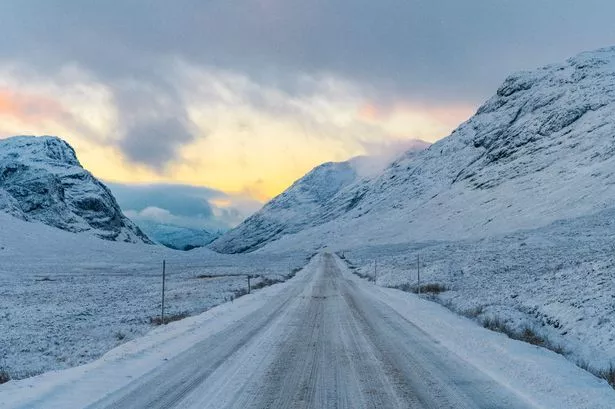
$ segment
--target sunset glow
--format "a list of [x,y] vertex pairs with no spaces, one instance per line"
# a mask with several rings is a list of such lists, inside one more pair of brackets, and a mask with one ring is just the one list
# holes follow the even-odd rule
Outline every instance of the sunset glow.
[[[320,93],[298,98],[272,88],[263,88],[246,77],[222,73],[197,71],[191,74],[201,80],[196,87],[183,89],[185,101],[195,138],[181,147],[168,163],[156,167],[130,160],[115,143],[122,139],[124,130],[118,119],[119,110],[110,91],[102,84],[82,78],[73,85],[62,87],[56,82],[35,81],[28,86],[29,91],[18,93],[17,88],[21,78],[12,78],[14,89],[7,87],[0,90],[0,132],[5,136],[28,133],[60,135],[74,146],[83,165],[104,180],[127,183],[146,183],[167,182],[211,187],[231,194],[242,195],[263,202],[278,194],[316,165],[328,161],[342,161],[354,156],[379,152],[378,147],[392,141],[421,139],[432,142],[446,135],[472,112],[472,106],[423,107],[410,103],[399,103],[383,109],[363,98],[361,89],[352,83],[336,80],[334,86],[330,79],[321,80]],[[265,95],[266,107],[248,100],[253,88]],[[272,106],[282,107],[275,111]]]

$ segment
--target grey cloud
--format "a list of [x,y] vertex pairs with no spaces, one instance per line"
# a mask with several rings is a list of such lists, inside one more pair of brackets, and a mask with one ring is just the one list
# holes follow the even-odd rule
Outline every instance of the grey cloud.
[[[314,92],[314,84],[300,79],[304,76],[333,76],[359,83],[377,104],[384,105],[407,100],[436,104],[456,103],[477,104],[490,95],[509,72],[560,60],[580,51],[610,45],[615,35],[611,17],[615,12],[615,4],[610,0],[469,0],[396,0],[384,1],[362,0],[208,0],[130,0],[110,2],[85,2],[81,0],[8,0],[0,2],[2,33],[0,37],[0,61],[19,61],[42,73],[51,73],[70,63],[79,64],[112,89],[117,99],[126,136],[119,145],[130,158],[159,169],[172,158],[179,148],[194,137],[171,78],[174,57],[196,65],[234,71],[247,76],[256,83],[282,90],[290,95],[304,96]],[[257,93],[245,96],[254,104],[265,103]],[[285,106],[269,106],[272,112],[287,110]]]
[[1,3],[0,14],[4,16],[0,54],[7,58],[18,56],[46,64],[78,61],[103,76],[150,76],[163,55],[177,55],[197,63],[239,70],[261,81],[293,89],[297,86],[284,80],[288,72],[327,72],[373,84],[387,97],[404,96],[427,99],[474,100],[486,97],[508,72],[560,59],[579,51],[608,45],[615,33],[610,17],[615,11],[615,4],[608,0],[569,1],[555,0],[475,0],[471,1],[445,0],[394,0],[383,2],[368,0],[286,0],[202,1],[130,0],[119,2],[84,2],[77,0],[65,0],[60,3],[43,0],[9,0]]
[[177,90],[158,69],[152,69],[151,75],[140,78],[127,77],[123,79],[111,80],[109,84],[113,91],[123,135],[118,145],[121,150],[131,159],[161,171],[167,163],[175,159],[179,148],[195,139],[196,135],[186,113],[185,105]]
[[112,191],[121,207],[126,210],[130,210],[141,211],[148,207],[156,207],[168,210],[172,213],[180,216],[201,217],[207,218],[212,217],[213,213],[209,200],[221,197],[226,197],[225,193],[209,188],[186,185],[166,184],[134,185],[130,184],[106,183]]
[[194,135],[189,132],[185,124],[175,118],[157,118],[146,121],[142,121],[128,127],[126,134],[123,139],[119,142],[119,147],[131,160],[141,163],[158,170],[162,170],[167,163],[176,157],[177,151],[182,144],[189,142],[194,139]]

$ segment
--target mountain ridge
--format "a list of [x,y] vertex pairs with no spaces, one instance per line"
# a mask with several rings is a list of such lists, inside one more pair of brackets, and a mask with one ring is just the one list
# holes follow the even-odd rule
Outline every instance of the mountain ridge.
[[[324,202],[345,187],[359,178],[359,174],[353,167],[350,162],[327,162],[316,167],[302,178],[296,181],[285,191],[273,199],[239,226],[223,236],[226,240],[222,242],[215,241],[208,247],[221,252],[237,252],[252,251],[261,247],[270,241],[278,238],[285,233],[298,231],[310,223],[309,218],[311,214],[319,213]],[[247,233],[243,226],[258,226],[258,231],[254,235],[246,237]],[[242,241],[238,249],[235,243]]]

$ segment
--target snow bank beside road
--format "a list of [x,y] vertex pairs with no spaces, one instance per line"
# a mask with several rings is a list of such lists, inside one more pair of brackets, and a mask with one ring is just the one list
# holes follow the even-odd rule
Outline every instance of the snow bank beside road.
[[353,280],[360,286],[368,287],[374,298],[388,305],[435,340],[454,353],[480,370],[534,404],[536,408],[571,409],[611,409],[615,407],[615,392],[606,381],[599,379],[578,367],[560,355],[548,350],[510,339],[504,335],[484,329],[468,319],[458,316],[442,306],[408,293],[393,289],[378,287],[355,276],[349,271],[345,263],[338,258],[338,264],[348,279]]
[[378,285],[386,287],[402,287],[416,288],[416,261],[419,254],[421,262],[421,283],[435,284],[447,289],[434,297],[438,302],[463,315],[470,316],[480,322],[497,321],[514,333],[522,333],[527,327],[561,351],[573,362],[579,362],[596,370],[608,370],[615,361],[615,327],[612,322],[615,311],[615,282],[612,278],[615,261],[613,250],[615,210],[610,209],[593,215],[557,222],[545,227],[477,240],[414,243],[380,246],[366,246],[346,251],[345,255],[361,275],[373,275],[375,259],[378,265]]

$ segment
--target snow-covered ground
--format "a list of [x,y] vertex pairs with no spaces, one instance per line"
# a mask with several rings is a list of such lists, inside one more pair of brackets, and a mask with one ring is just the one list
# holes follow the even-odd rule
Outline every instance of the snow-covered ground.
[[[107,242],[0,215],[0,367],[16,378],[90,361],[112,347],[147,332],[160,307],[160,269],[163,258],[168,261],[168,313],[201,313],[246,287],[244,278],[216,276],[232,274],[259,274],[283,278],[306,261],[309,252],[326,247],[339,252],[363,275],[373,275],[375,260],[378,285],[413,288],[416,278],[416,257],[420,254],[422,283],[442,285],[447,291],[429,297],[464,315],[514,333],[530,332],[573,361],[598,371],[615,366],[615,284],[611,276],[615,265],[615,206],[615,150],[613,144],[615,101],[615,47],[579,55],[564,63],[510,76],[478,113],[449,136],[421,152],[405,154],[377,175],[363,178],[348,163],[322,165],[237,228],[216,241],[211,248],[229,252],[260,249],[250,255],[219,255],[205,248],[185,253],[155,246]],[[371,288],[386,303],[409,302],[411,307],[398,307],[406,315],[414,308],[450,323],[438,307],[386,289]],[[466,324],[451,324],[448,342],[463,343],[454,329],[468,336],[481,336],[503,343],[502,335],[464,330]],[[478,366],[497,355],[495,346],[487,348],[485,357],[474,356]],[[427,318],[420,327],[432,328],[436,340],[445,333]]]
[[[549,341],[553,347],[560,348],[570,360],[597,370],[607,369],[615,363],[615,282],[612,277],[615,266],[615,210],[608,210],[594,215],[555,223],[541,228],[476,240],[431,242],[362,247],[344,251],[345,258],[364,276],[373,276],[375,259],[378,285],[392,287],[409,286],[408,290],[413,291],[417,283],[417,255],[420,256],[421,284],[438,284],[447,288],[434,299],[459,313],[472,317],[480,322],[499,321],[514,332],[519,333],[528,328]],[[427,293],[425,297],[435,298]]]
[[[226,256],[204,249],[182,252],[155,245],[121,243],[102,240],[87,235],[70,233],[36,222],[30,223],[0,213],[0,342],[0,370],[7,371],[12,378],[22,378],[46,371],[68,367],[92,361],[113,347],[142,335],[154,328],[149,319],[160,314],[162,260],[167,261],[166,312],[170,315],[183,313],[194,315],[232,298],[235,292],[245,290],[247,283],[246,277],[196,278],[201,275],[209,276],[240,274],[262,275],[275,280],[283,280],[295,269],[305,264],[308,254]],[[258,284],[261,279],[256,277],[251,284]]]
[[[615,406],[615,393],[606,382],[594,377],[553,352],[506,338],[501,334],[488,331],[438,305],[397,290],[377,287],[352,275],[340,261],[321,254],[293,279],[230,303],[216,307],[198,316],[154,330],[140,340],[126,343],[87,365],[0,385],[0,408],[46,408],[109,407],[255,408],[264,407],[283,408],[312,403],[316,407],[409,407],[473,408],[482,407],[577,409],[609,409]],[[229,355],[221,361],[219,351]]]

